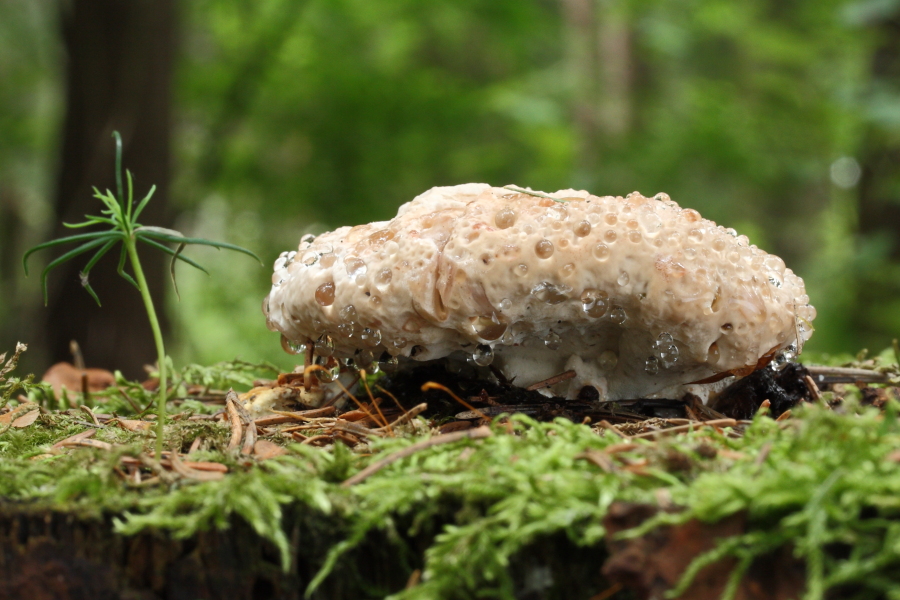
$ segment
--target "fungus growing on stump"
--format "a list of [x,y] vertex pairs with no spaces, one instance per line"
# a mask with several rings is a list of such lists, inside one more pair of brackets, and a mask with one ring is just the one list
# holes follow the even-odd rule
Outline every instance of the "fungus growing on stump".
[[694,209],[682,209],[664,193],[648,199],[635,192],[625,197],[596,197],[583,191],[563,190],[552,194],[478,184],[433,188],[400,207],[396,218],[303,238],[297,252],[283,253],[274,264],[273,287],[264,304],[268,327],[281,332],[287,350],[299,351],[313,341],[318,363],[333,367],[337,359],[350,359],[363,369],[378,361],[431,360],[462,352],[479,366],[492,365],[517,386],[526,387],[572,369],[576,375],[549,388],[551,394],[573,398],[589,385],[605,400],[647,397],[681,397],[687,390],[703,395],[709,380],[747,373],[771,359],[792,359],[811,335],[815,314],[801,280],[779,258],[750,245],[747,238],[701,217]]

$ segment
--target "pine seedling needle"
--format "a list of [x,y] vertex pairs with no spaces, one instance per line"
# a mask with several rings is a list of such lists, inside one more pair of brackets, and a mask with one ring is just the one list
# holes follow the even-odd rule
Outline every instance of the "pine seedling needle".
[[[159,372],[159,388],[157,404],[156,455],[161,457],[164,445],[163,437],[166,414],[167,386],[167,370],[164,343],[157,315],[137,251],[139,241],[171,256],[170,271],[174,285],[174,266],[177,260],[209,274],[202,266],[181,254],[187,245],[203,245],[240,252],[254,258],[262,264],[258,256],[249,250],[232,244],[184,236],[180,231],[159,227],[143,225],[137,220],[157,189],[153,185],[147,195],[136,204],[133,194],[133,179],[130,171],[126,170],[124,181],[122,175],[122,138],[116,130],[113,134],[116,142],[115,172],[117,195],[108,190],[101,192],[94,187],[94,195],[104,206],[99,215],[86,215],[86,220],[76,224],[63,223],[65,227],[73,229],[101,226],[109,228],[62,237],[32,247],[23,255],[23,267],[28,275],[28,258],[37,251],[62,245],[78,243],[77,247],[49,262],[40,276],[45,306],[48,300],[47,278],[50,271],[73,258],[92,250],[96,251],[80,273],[81,284],[100,306],[100,299],[89,283],[90,271],[102,257],[121,242],[121,247],[117,273],[138,290],[141,295],[154,338]],[[126,264],[130,264],[133,276],[125,271]]]

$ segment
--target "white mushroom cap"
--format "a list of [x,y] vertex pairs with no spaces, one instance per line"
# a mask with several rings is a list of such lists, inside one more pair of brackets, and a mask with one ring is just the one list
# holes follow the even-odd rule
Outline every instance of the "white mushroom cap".
[[276,261],[272,289],[264,304],[268,325],[294,345],[317,339],[319,347],[340,357],[393,355],[425,360],[465,351],[481,366],[491,362],[518,386],[526,386],[572,369],[576,376],[551,388],[553,393],[574,397],[584,385],[593,385],[605,400],[683,394],[685,384],[751,366],[773,353],[796,354],[811,334],[815,314],[801,280],[780,259],[749,244],[747,238],[703,218],[693,209],[682,209],[664,193],[648,199],[635,192],[624,198],[591,196],[585,191],[563,190],[548,196],[539,192],[524,193],[482,184],[433,188],[401,207],[393,220],[343,228],[301,242],[298,252],[285,253]]

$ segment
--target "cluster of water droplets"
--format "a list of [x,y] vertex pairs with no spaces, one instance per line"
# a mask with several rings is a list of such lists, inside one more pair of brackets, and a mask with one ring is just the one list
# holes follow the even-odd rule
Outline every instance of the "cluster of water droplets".
[[672,335],[667,332],[662,332],[654,342],[653,349],[654,355],[662,366],[667,369],[674,367],[679,359],[679,350]]
[[776,353],[770,364],[771,368],[775,370],[781,370],[797,356],[798,352],[798,348],[796,344],[791,344],[780,351]]

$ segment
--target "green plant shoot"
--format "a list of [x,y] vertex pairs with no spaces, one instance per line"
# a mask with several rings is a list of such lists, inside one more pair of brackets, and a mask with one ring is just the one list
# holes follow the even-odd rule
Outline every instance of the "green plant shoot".
[[[118,132],[113,132],[116,142],[116,179],[117,195],[107,190],[104,194],[94,187],[94,195],[106,208],[100,211],[102,216],[86,215],[86,221],[74,224],[63,223],[66,227],[74,229],[106,225],[106,229],[63,237],[37,245],[23,255],[23,265],[28,275],[27,261],[30,255],[39,250],[66,244],[79,243],[77,247],[52,260],[42,272],[41,280],[45,306],[48,300],[47,287],[47,276],[52,269],[82,254],[95,250],[94,254],[80,273],[82,285],[100,306],[99,298],[89,283],[89,273],[104,255],[121,243],[117,273],[140,291],[148,317],[156,346],[159,373],[159,386],[157,411],[156,456],[160,458],[163,448],[163,431],[166,415],[167,379],[164,344],[157,316],[138,255],[138,241],[171,256],[170,272],[174,281],[174,264],[178,260],[209,274],[202,266],[181,254],[185,246],[192,244],[209,246],[237,251],[260,260],[253,252],[235,245],[198,238],[190,238],[175,230],[159,227],[140,225],[138,219],[155,192],[155,185],[141,201],[136,203],[133,197],[133,180],[130,171],[126,170],[127,193],[123,186],[122,169],[122,140]],[[126,261],[130,263],[134,277],[125,272]],[[166,244],[175,244],[174,249]]]

